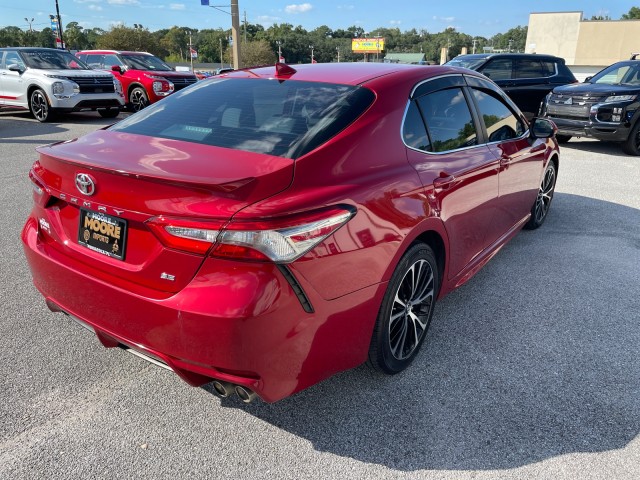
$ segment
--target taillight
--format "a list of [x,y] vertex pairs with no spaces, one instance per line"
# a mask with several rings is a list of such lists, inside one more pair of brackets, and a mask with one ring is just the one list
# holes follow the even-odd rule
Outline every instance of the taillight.
[[272,261],[276,263],[289,263],[301,257],[338,230],[354,216],[356,211],[352,206],[339,206],[303,214],[299,214],[262,221],[232,222],[222,228],[222,224],[203,221],[194,221],[182,219],[170,219],[159,217],[148,222],[149,225],[164,244],[169,247],[201,254],[206,253],[213,244],[210,256],[247,260]]
[[208,251],[216,240],[220,230],[225,222],[215,222],[204,220],[175,218],[159,217],[155,217],[146,223],[152,231],[166,247],[189,252],[203,255]]
[[29,177],[32,183],[33,194],[33,198],[35,203],[41,206],[45,206],[48,201],[50,197],[45,186],[43,181],[39,177],[35,171],[42,168],[39,163],[35,162],[33,166],[29,172]]

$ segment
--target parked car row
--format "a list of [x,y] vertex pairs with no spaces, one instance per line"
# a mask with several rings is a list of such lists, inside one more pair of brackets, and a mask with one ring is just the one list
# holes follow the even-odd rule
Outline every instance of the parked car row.
[[630,155],[640,156],[640,61],[634,53],[629,60],[618,62],[587,78],[584,83],[578,83],[561,58],[547,55],[527,54],[480,54],[476,55],[460,55],[447,64],[479,71],[499,85],[529,118],[539,115],[554,121],[558,128],[557,140],[561,143],[566,143],[573,137],[585,137],[620,143],[624,152]]

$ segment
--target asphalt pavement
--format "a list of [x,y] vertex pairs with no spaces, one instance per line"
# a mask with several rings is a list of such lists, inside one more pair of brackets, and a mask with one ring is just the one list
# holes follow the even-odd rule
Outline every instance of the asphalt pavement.
[[220,400],[207,388],[191,388],[175,375],[119,350],[104,349],[94,336],[61,314],[50,313],[32,283],[18,235],[31,207],[31,187],[27,175],[38,145],[73,138],[111,123],[94,113],[69,115],[52,124],[39,124],[26,113],[0,112],[0,304],[0,479],[134,478],[153,479],[213,478],[288,479],[499,479],[637,479],[640,475],[640,179],[640,158],[624,155],[617,146],[590,140],[572,140],[562,147],[557,189],[548,219],[540,230],[520,233],[467,284],[439,302],[424,347],[409,370],[390,378],[361,367],[335,376],[292,397],[271,405],[259,401],[246,406],[235,398]]

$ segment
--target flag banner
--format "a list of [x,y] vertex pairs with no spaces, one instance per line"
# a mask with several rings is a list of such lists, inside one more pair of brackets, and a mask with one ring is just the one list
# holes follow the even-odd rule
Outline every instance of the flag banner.
[[209,0],[201,0],[201,6],[209,6]]
[[192,48],[190,50],[191,59],[196,59],[198,58],[198,54],[196,50]]

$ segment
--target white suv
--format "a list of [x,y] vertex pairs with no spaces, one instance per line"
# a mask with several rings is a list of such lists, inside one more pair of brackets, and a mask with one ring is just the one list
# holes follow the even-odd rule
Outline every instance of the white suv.
[[77,58],[66,51],[46,48],[26,48],[0,48],[0,107],[8,107],[29,109],[38,121],[43,122],[50,121],[56,112],[65,113],[83,110],[97,110],[103,118],[115,118],[124,104],[121,82],[109,73],[93,70]]

